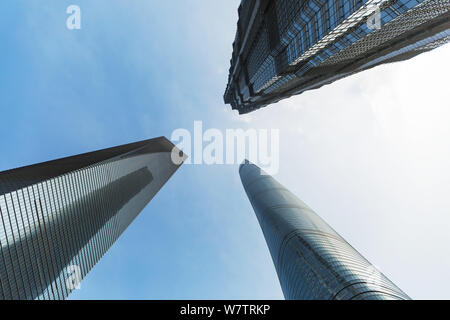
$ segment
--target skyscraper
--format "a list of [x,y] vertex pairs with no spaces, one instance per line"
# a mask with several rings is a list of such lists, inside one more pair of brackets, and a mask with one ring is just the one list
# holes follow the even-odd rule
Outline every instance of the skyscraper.
[[381,64],[408,59],[416,55],[433,49],[449,41],[450,34],[449,10],[450,4],[449,0],[253,0],[242,0],[239,10],[239,18],[229,73],[228,83],[224,96],[224,101],[242,114],[247,113],[305,91],[318,88],[333,81]]
[[239,171],[244,188],[252,205],[264,235],[276,269],[282,290],[286,299],[335,299],[339,300],[364,299],[410,299],[406,294],[381,273],[324,221],[305,204],[274,179],[256,166],[247,161],[240,166]]
[[[100,259],[178,168],[186,157],[165,138],[161,137],[33,165],[7,171],[0,172],[0,299],[62,299],[68,296],[71,292]],[[172,150],[177,157],[176,165],[172,160]]]

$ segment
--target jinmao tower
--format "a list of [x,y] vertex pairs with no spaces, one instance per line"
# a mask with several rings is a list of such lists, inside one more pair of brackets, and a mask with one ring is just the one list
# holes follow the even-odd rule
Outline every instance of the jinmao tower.
[[7,171],[0,172],[0,299],[64,299],[76,288],[81,280],[88,273],[180,166],[185,156],[165,138],[161,137],[33,165]]
[[242,183],[255,212],[264,235],[274,263],[282,290],[286,299],[350,300],[355,299],[361,300],[410,299],[407,295],[379,271],[348,243],[310,208],[269,175],[253,164],[246,161],[239,169]]
[[433,49],[449,41],[450,35],[449,10],[450,0],[247,0],[242,0],[238,10],[239,16],[224,101],[241,114],[250,112],[307,90],[315,89],[339,79],[369,68],[386,63],[404,60]]

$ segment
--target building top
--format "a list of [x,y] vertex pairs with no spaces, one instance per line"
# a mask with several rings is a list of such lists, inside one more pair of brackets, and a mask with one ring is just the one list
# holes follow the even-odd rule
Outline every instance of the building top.
[[23,188],[44,180],[46,180],[77,170],[88,167],[94,164],[111,159],[118,156],[124,157],[127,153],[131,152],[134,154],[137,152],[149,153],[170,152],[175,148],[181,155],[182,151],[177,148],[166,137],[160,137],[109,148],[97,151],[89,152],[81,154],[22,167],[0,172],[0,194],[5,194],[15,190]]

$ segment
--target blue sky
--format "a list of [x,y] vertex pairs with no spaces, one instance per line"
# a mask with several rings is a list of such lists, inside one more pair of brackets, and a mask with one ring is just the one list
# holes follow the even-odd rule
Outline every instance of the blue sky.
[[[0,171],[11,168],[163,135],[169,137],[176,128],[192,129],[194,120],[202,120],[204,128],[280,128],[280,171],[275,177],[308,204],[357,249],[413,298],[448,298],[450,260],[447,245],[450,241],[448,191],[450,186],[449,105],[446,86],[449,67],[449,47],[443,47],[409,61],[380,67],[301,95],[245,116],[239,116],[223,104],[222,95],[225,87],[237,17],[238,0],[215,1],[71,0],[8,0],[0,2],[0,106],[1,110]],[[81,288],[70,296],[74,299],[253,299],[281,299],[282,295],[271,259],[257,221],[241,185],[236,165],[183,165],[84,280]],[[66,7],[71,4],[79,5],[82,12],[82,30],[66,29]]]
[[[194,120],[202,120],[205,127],[238,127],[229,116],[230,110],[225,110],[222,99],[234,34],[237,1],[228,1],[221,4],[193,0],[181,5],[175,2],[121,1],[77,1],[82,13],[82,30],[66,30],[66,7],[75,2],[59,1],[7,1],[0,4],[0,10],[7,19],[0,22],[2,44],[0,86],[3,124],[0,128],[2,153],[0,170],[163,135],[169,137],[175,128],[192,129]],[[282,298],[275,274],[251,208],[241,186],[236,166],[183,166],[171,179],[82,283],[82,289],[72,294],[71,298],[168,298]]]

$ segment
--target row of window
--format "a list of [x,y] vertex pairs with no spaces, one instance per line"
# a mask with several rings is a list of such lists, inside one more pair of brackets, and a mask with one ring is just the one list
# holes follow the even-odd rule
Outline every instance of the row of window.
[[[140,211],[145,204],[133,204],[139,211],[135,211],[133,207],[128,208],[130,212],[121,209],[143,189],[151,183],[153,177],[146,167],[136,163],[136,168],[129,172],[132,158],[118,161],[108,161],[76,171],[0,196],[0,299],[63,299],[74,289],[76,285],[98,261]],[[126,160],[127,168],[123,167]]]

